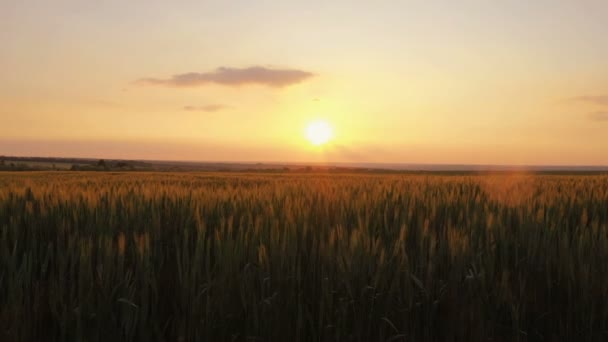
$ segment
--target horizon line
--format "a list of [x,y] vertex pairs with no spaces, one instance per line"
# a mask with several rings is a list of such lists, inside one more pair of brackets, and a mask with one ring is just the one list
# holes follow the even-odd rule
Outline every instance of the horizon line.
[[[568,169],[600,171],[608,171],[608,165],[592,164],[502,164],[480,163],[430,163],[408,162],[377,162],[363,161],[359,162],[331,161],[287,161],[265,160],[250,161],[236,160],[191,160],[169,159],[134,159],[98,157],[68,157],[46,156],[27,156],[5,155],[0,154],[0,158],[9,159],[13,158],[18,159],[40,159],[79,160],[92,160],[133,161],[138,162],[163,163],[217,164],[256,165],[267,165],[272,166],[279,165],[302,166],[347,166],[363,168],[374,166],[389,166],[388,170],[416,170],[415,167],[426,167],[441,168],[442,171],[450,171],[449,167],[454,167],[456,171],[481,171],[485,170],[494,171],[500,171],[501,169],[514,170],[539,170],[541,171],[554,169],[559,171]],[[419,171],[425,171],[423,168]]]

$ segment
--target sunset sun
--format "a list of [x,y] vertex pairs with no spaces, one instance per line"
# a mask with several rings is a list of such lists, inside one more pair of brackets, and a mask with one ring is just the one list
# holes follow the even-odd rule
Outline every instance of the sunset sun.
[[330,141],[333,137],[333,130],[331,126],[328,122],[322,120],[318,120],[310,123],[306,128],[305,133],[306,137],[312,145],[318,146],[323,145]]

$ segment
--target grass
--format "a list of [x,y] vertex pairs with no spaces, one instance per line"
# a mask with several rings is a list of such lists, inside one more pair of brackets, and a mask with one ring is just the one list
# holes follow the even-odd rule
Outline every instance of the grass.
[[527,175],[523,174],[467,175],[282,174],[144,173],[0,173],[0,341],[286,341],[430,341],[605,340],[608,336],[608,176]]

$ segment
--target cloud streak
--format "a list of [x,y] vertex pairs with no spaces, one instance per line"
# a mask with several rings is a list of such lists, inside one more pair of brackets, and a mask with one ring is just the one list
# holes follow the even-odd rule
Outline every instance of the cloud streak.
[[277,88],[281,88],[302,82],[309,78],[313,77],[314,73],[296,69],[274,69],[258,66],[242,68],[219,67],[213,71],[207,72],[191,72],[180,74],[176,74],[169,78],[143,78],[136,81],[136,84],[143,85],[150,85],[186,88],[202,86],[208,84],[217,84],[234,87],[254,84]]
[[608,122],[608,111],[604,112],[594,112],[589,114],[589,119],[593,121],[606,122]]
[[197,106],[184,106],[183,109],[185,111],[192,111],[197,112],[201,111],[208,112],[215,112],[223,110],[228,108],[230,107],[225,105],[219,104],[209,104],[211,105]]
[[604,105],[608,105],[608,95],[589,95],[585,96],[580,96],[572,98],[572,100],[580,102],[584,102],[593,104]]

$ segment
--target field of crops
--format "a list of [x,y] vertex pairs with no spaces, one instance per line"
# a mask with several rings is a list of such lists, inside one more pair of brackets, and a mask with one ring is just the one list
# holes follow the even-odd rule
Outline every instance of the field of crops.
[[42,172],[36,173],[0,173],[0,341],[415,341],[608,340],[608,176],[525,175],[521,174],[465,175],[129,173],[97,173]]

